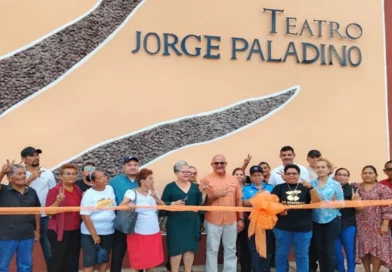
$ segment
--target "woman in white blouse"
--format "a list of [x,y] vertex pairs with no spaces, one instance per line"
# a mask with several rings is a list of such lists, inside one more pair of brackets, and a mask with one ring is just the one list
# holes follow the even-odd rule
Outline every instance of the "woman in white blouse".
[[[138,216],[135,227],[135,233],[127,236],[128,249],[129,259],[131,267],[131,272],[138,272],[138,270],[146,269],[147,272],[152,272],[154,267],[156,267],[164,261],[164,256],[161,236],[158,218],[158,214],[156,209],[142,208],[144,209],[136,209]],[[159,197],[153,186],[154,180],[152,171],[148,169],[143,169],[136,175],[136,181],[138,182],[139,188],[126,191],[123,202],[119,205],[128,205],[132,206],[136,205],[143,206],[147,206],[166,205]]]

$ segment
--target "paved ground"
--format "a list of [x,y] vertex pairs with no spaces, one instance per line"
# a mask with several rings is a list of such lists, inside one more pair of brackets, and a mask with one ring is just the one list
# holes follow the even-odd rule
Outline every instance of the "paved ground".
[[[193,272],[203,272],[205,271],[205,267],[203,266],[195,266],[193,270]],[[163,267],[159,267],[155,269],[154,268],[154,272],[164,272],[167,270]],[[362,265],[357,265],[355,272],[364,272]],[[295,263],[290,263],[290,272],[294,272],[296,271],[295,267]],[[383,268],[379,271],[382,272],[388,272],[389,270],[385,268]],[[122,269],[122,272],[130,272],[130,269]],[[272,269],[271,272],[275,272],[275,269]],[[220,267],[219,271],[222,271],[222,267]],[[241,271],[240,269],[237,271]],[[109,272],[109,270],[106,271]],[[184,270],[179,270],[182,271]]]

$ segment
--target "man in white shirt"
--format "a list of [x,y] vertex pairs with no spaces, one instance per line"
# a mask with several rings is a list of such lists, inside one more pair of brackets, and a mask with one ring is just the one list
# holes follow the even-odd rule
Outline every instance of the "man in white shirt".
[[310,181],[315,179],[317,178],[317,174],[315,170],[316,165],[321,156],[321,152],[317,150],[311,150],[308,152],[307,159],[309,166],[306,167],[310,177]]
[[[289,164],[295,164],[294,161],[296,155],[293,148],[290,146],[286,146],[282,147],[280,152],[280,156],[282,163],[283,164],[273,169],[270,176],[269,184],[275,186],[279,184],[285,183],[285,182],[282,178],[283,171],[285,166]],[[310,181],[309,173],[305,167],[297,164],[297,165],[300,169],[300,179],[304,180],[308,182]]]
[[[40,201],[41,206],[45,207],[47,197],[49,190],[56,186],[56,182],[54,176],[52,172],[45,169],[40,166],[40,160],[39,155],[43,151],[30,146],[23,149],[21,152],[22,161],[24,162],[26,170],[26,186],[32,187],[36,192]],[[40,242],[46,264],[47,268],[49,264],[51,257],[51,250],[49,241],[47,236],[47,232],[49,217],[45,214],[41,214],[41,231]]]

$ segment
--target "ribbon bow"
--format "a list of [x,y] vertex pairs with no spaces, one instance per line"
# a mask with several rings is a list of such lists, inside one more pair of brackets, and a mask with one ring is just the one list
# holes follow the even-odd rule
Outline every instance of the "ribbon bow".
[[266,235],[265,230],[272,229],[275,225],[278,219],[277,214],[287,209],[283,204],[279,203],[279,198],[275,195],[273,195],[268,192],[264,191],[257,194],[252,198],[250,199],[253,209],[249,217],[250,221],[248,232],[249,239],[254,233],[255,239],[256,249],[260,256],[266,258]]

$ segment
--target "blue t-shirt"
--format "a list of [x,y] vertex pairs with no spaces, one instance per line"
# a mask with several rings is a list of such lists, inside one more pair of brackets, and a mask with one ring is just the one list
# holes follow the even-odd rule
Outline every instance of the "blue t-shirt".
[[261,190],[254,185],[253,183],[249,185],[244,186],[242,190],[243,190],[243,200],[247,200],[251,198],[255,195],[260,191],[262,191],[266,190],[270,192],[272,191],[273,187],[273,185],[267,184],[263,181],[261,185],[262,186]]
[[139,187],[137,182],[134,179],[133,181],[128,178],[125,174],[121,174],[117,176],[116,176],[109,181],[109,185],[113,187],[115,195],[115,200],[118,206],[122,201],[123,201],[125,193],[127,190],[131,190]]
[[[310,182],[311,186],[316,190],[320,197],[322,201],[332,201],[334,196],[337,201],[343,201],[344,199],[343,191],[341,185],[336,181],[329,177],[324,186],[320,190],[318,179],[316,179]],[[313,209],[313,221],[320,224],[325,224],[330,222],[338,216],[341,216],[339,209],[329,208],[325,208],[321,209]]]

